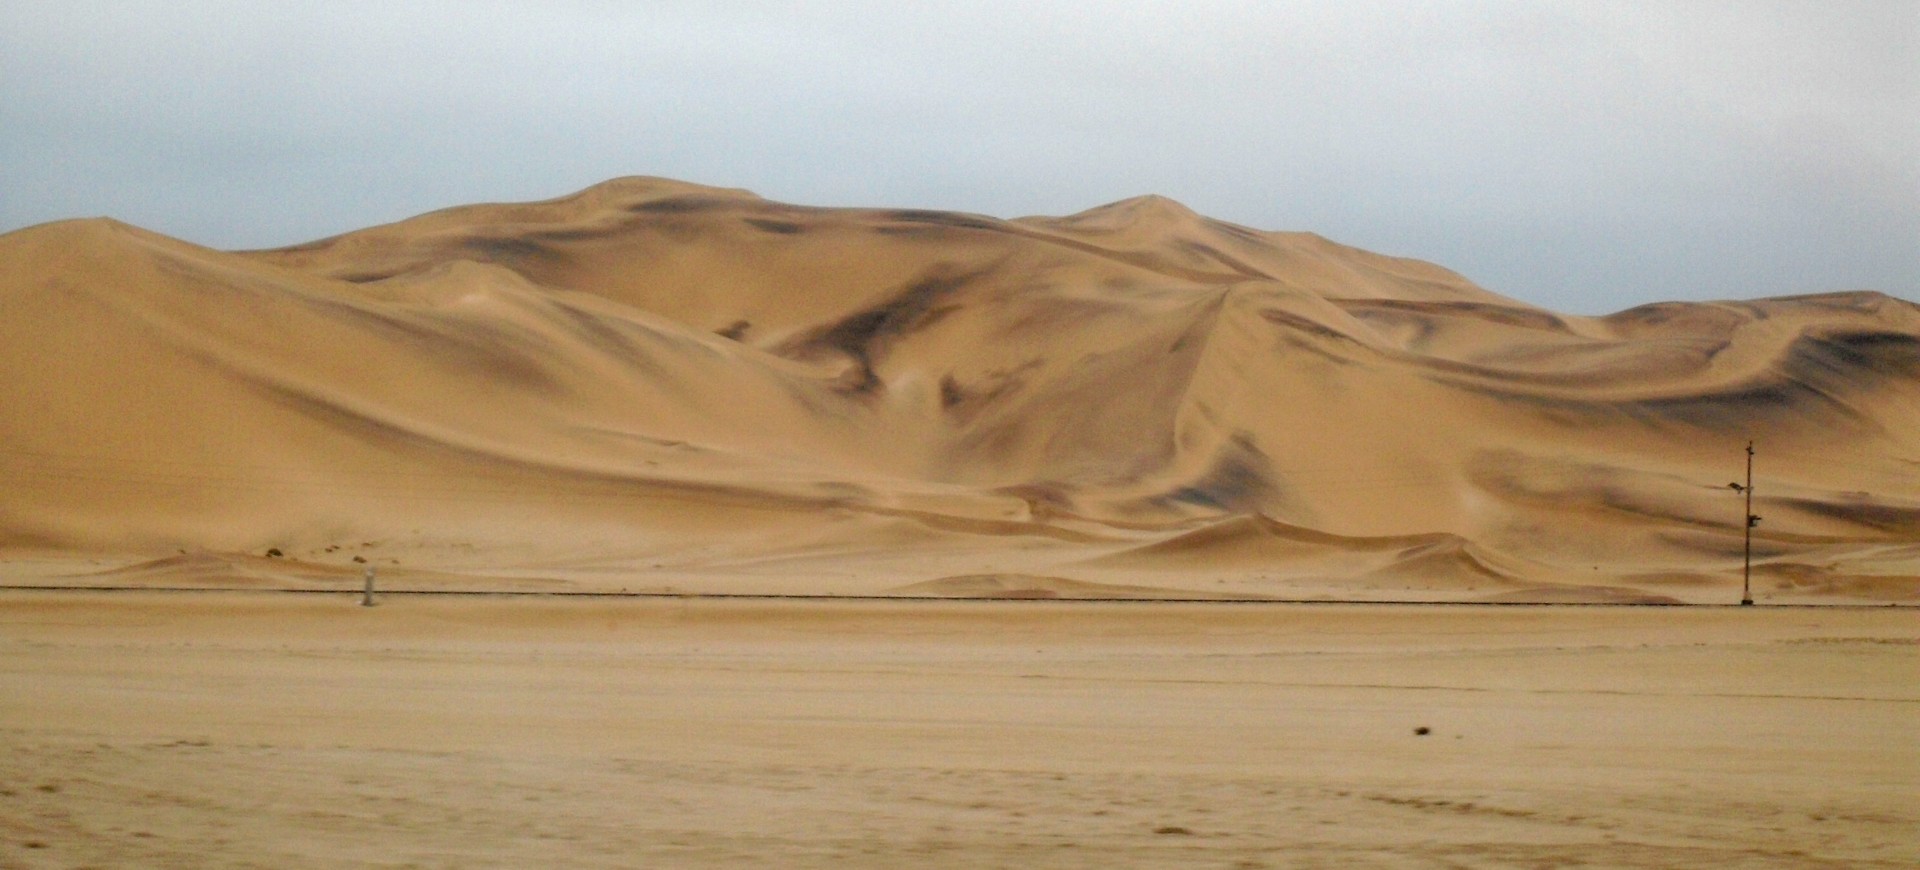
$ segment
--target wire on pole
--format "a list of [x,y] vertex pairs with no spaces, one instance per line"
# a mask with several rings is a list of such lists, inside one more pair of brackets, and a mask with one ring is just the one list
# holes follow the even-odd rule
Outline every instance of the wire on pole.
[[1751,593],[1751,577],[1752,533],[1760,518],[1753,514],[1752,506],[1753,496],[1753,469],[1755,449],[1751,438],[1746,447],[1747,460],[1746,467],[1746,483],[1742,490],[1745,497],[1744,543],[1743,554],[1743,586],[1741,606],[1750,606],[1754,604]]

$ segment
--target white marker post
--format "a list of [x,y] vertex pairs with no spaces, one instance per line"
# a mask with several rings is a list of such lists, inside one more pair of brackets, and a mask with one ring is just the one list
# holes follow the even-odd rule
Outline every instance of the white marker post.
[[365,570],[364,575],[363,597],[361,603],[362,607],[370,607],[375,605],[374,597],[375,569],[372,565],[368,565]]

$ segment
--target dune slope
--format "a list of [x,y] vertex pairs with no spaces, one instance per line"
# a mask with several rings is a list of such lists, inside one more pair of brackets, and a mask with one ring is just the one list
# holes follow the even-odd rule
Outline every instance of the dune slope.
[[1206,218],[1166,199],[1143,196],[1062,218],[1002,219],[937,211],[806,208],[679,182],[628,177],[545,203],[459,207],[283,250],[220,253],[104,219],[41,225],[0,238],[0,546],[73,552],[278,551],[322,564],[379,541],[423,568],[596,566],[602,573],[749,565],[788,588],[878,589],[1004,572],[1161,589],[1222,582],[1247,595],[1285,594],[1308,580],[1328,594],[1567,598],[1569,588],[1698,597],[1738,583],[1743,446],[1759,443],[1756,553],[1771,596],[1899,599],[1920,594],[1920,306],[1872,293],[1648,306],[1601,318],[1566,317],[1492,294],[1441,267],[1348,248],[1310,234],[1262,232]]

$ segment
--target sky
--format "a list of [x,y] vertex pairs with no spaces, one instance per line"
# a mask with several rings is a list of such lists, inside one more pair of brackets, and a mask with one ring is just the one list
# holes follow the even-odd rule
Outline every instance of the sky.
[[1370,250],[1438,262],[1499,293],[1564,312],[1596,315],[1650,302],[1872,289],[1920,302],[1920,1],[1563,2],[982,0],[723,2],[584,0],[235,0],[10,0],[0,5],[0,232],[68,217],[109,216],[215,248],[287,246],[452,205],[553,198],[622,174],[666,176],[813,206],[912,206],[1006,216],[1069,214],[1136,194],[1161,193],[1212,217],[1266,230],[1306,230]]

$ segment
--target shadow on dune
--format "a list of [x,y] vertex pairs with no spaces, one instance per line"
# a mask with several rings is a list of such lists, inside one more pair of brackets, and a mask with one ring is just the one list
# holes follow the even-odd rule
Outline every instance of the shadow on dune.
[[1920,528],[1920,306],[1872,293],[1653,305],[1599,318],[1558,315],[1489,293],[1441,267],[1346,247],[1311,234],[1266,232],[1208,219],[1162,197],[1139,197],[1065,217],[1000,218],[926,210],[805,208],[676,181],[622,178],[551,202],[458,207],[283,250],[212,252],[111,221],[64,221],[0,236],[0,401],[25,410],[0,423],[0,539],[79,550],[257,549],[288,540],[318,551],[348,535],[376,535],[538,551],[667,554],[682,564],[855,517],[932,516],[972,537],[950,552],[992,554],[1030,537],[1055,542],[1033,573],[955,570],[940,594],[1091,595],[1047,568],[1332,577],[1481,596],[1658,596],[1647,578],[1726,578],[1740,517],[1725,488],[1750,438],[1762,445],[1758,503],[1767,580],[1780,595],[1879,596]]

